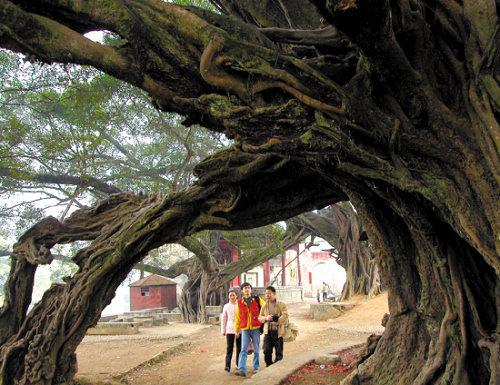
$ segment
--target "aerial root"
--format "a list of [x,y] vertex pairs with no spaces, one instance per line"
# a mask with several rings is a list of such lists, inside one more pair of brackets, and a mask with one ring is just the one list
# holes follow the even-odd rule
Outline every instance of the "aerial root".
[[[250,85],[243,81],[229,74],[221,68],[222,64],[231,59],[226,55],[222,56],[218,55],[222,50],[226,39],[220,35],[215,35],[206,46],[202,54],[200,61],[200,73],[204,80],[209,84],[228,91],[233,92],[241,99],[250,104],[258,94],[266,90],[276,88],[283,90],[293,96],[304,104],[314,109],[342,116],[346,115],[346,110],[344,104],[340,107],[330,105],[308,95],[303,91],[308,89],[300,83],[296,78],[288,74],[283,75],[281,70],[275,75],[281,80],[259,81]],[[256,72],[248,68],[247,72],[251,73]],[[273,71],[266,75],[273,77]],[[286,84],[289,82],[293,84]]]

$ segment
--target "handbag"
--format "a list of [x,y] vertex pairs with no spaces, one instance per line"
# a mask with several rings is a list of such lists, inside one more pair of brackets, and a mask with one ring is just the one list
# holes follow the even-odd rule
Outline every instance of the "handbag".
[[294,323],[289,321],[285,326],[285,333],[283,337],[283,341],[286,342],[290,342],[295,340],[299,333],[298,326]]

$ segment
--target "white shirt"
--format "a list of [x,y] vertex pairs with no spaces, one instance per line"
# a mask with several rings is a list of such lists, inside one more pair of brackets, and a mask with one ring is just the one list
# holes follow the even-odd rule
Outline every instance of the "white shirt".
[[235,320],[235,315],[237,303],[233,303],[235,304],[229,302],[224,305],[222,314],[221,319],[221,333],[228,334],[235,334],[234,324]]

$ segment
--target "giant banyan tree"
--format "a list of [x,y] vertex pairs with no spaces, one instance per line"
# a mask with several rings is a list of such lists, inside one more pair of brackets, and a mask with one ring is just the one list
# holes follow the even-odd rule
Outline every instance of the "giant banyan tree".
[[[45,63],[75,63],[94,67],[145,90],[159,109],[184,114],[186,125],[196,123],[234,139],[235,145],[204,160],[196,168],[197,181],[185,190],[169,195],[114,194],[91,208],[79,210],[62,222],[48,217],[24,234],[14,247],[12,268],[6,287],[6,301],[0,312],[0,384],[70,384],[77,368],[74,350],[131,268],[151,249],[205,229],[243,229],[264,225],[340,201],[350,200],[361,216],[371,243],[375,246],[382,279],[389,292],[390,319],[373,355],[358,368],[349,380],[351,384],[400,385],[452,384],[457,385],[499,384],[500,349],[499,168],[498,8],[494,0],[282,0],[212,1],[212,11],[154,0],[0,0],[0,46]],[[37,305],[27,314],[36,266],[51,262],[51,246],[81,240],[92,241],[74,257],[80,270],[63,284],[52,286]],[[120,36],[122,44],[109,47],[87,39],[85,32],[105,30]]]

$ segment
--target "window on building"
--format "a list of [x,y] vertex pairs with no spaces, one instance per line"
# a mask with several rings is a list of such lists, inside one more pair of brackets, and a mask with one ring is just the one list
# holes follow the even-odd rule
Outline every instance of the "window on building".
[[150,296],[150,294],[149,287],[145,287],[141,288],[141,296]]

